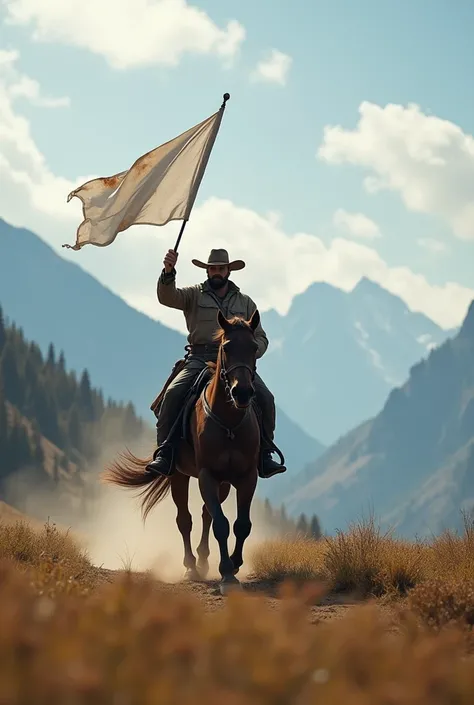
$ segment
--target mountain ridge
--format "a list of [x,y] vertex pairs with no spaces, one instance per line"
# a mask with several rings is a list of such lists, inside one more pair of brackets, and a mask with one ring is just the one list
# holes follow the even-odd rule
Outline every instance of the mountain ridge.
[[430,352],[426,360],[422,360],[411,367],[409,376],[404,385],[390,392],[379,414],[353,429],[342,437],[294,479],[294,493],[286,495],[289,512],[317,511],[326,529],[330,533],[374,509],[384,527],[392,526],[402,535],[412,538],[416,535],[461,527],[461,508],[474,508],[474,350],[474,305],[473,301],[457,335]]

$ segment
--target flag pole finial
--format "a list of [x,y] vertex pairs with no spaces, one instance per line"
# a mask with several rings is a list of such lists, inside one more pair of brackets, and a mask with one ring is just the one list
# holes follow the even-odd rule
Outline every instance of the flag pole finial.
[[221,108],[224,108],[226,103],[230,98],[230,94],[226,92],[223,96],[223,102],[221,106]]

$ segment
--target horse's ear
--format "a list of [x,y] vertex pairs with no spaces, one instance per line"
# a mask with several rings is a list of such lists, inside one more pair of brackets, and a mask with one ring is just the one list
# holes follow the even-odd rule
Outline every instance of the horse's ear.
[[249,324],[252,330],[255,331],[258,326],[260,322],[260,315],[258,309],[256,309],[252,315]]
[[220,327],[226,332],[229,328],[229,323],[228,321],[220,309],[218,311],[217,320]]

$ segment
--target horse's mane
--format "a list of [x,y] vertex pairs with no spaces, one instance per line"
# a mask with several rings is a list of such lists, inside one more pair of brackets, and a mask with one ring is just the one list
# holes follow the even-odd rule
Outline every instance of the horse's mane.
[[[238,328],[248,330],[253,333],[252,329],[247,321],[242,318],[236,316],[228,320],[228,323],[234,328]],[[218,328],[216,332],[213,337],[213,341],[221,344],[225,334],[225,332],[222,328]]]
[[[254,333],[248,322],[245,319],[235,316],[228,320],[228,322],[232,327],[237,329],[248,330],[254,334]],[[219,327],[213,336],[213,341],[221,345],[225,334],[225,330]],[[214,376],[218,365],[214,362],[208,361],[207,366],[210,370]]]

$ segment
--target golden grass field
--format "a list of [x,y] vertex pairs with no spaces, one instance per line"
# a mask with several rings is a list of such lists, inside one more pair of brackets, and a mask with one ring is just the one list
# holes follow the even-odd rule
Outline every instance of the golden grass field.
[[[123,571],[110,574],[92,566],[84,552],[69,535],[48,524],[39,532],[24,522],[0,523],[0,705],[106,704],[213,705],[306,705],[320,703],[326,705],[466,705],[474,702],[474,652],[471,634],[474,621],[474,527],[467,519],[463,535],[447,533],[428,543],[401,542],[379,532],[373,522],[357,525],[347,532],[322,541],[268,541],[247,554],[256,580],[270,585],[283,584],[277,609],[267,595],[253,592],[231,595],[218,610],[205,610],[198,596],[175,585],[164,591],[152,576]],[[360,602],[336,619],[310,621],[307,610],[329,593],[355,597]]]

